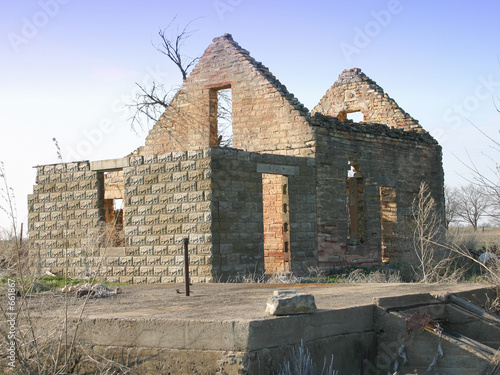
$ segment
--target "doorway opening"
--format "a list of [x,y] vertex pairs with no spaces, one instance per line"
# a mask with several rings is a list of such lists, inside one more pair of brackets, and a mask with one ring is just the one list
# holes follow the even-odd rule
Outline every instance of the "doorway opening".
[[115,171],[107,171],[101,172],[102,188],[102,218],[105,225],[105,236],[104,241],[106,246],[117,247],[125,247],[125,238],[123,224],[124,192],[124,185],[123,170],[117,170]]
[[266,274],[285,272],[291,272],[290,226],[289,188],[288,181],[288,177],[284,175],[262,173],[263,203],[263,221],[264,243],[264,265]]
[[350,158],[349,161],[349,168],[347,173],[346,190],[346,205],[348,229],[347,237],[349,244],[362,244],[365,240],[365,191],[364,180],[355,161]]

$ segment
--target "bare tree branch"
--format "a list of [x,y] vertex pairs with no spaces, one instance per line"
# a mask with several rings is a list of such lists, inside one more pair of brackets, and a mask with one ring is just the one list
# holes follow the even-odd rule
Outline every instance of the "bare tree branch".
[[170,35],[170,38],[167,34],[168,29],[170,28],[176,19],[175,16],[166,28],[157,32],[161,40],[160,44],[156,45],[155,48],[161,53],[165,55],[177,66],[181,73],[184,81],[187,77],[190,69],[199,59],[199,57],[193,58],[185,56],[180,52],[184,44],[185,40],[192,36],[197,30],[190,30],[191,24],[199,18],[197,18],[191,21],[179,32],[179,27],[176,31],[176,35]]
[[469,184],[469,185],[455,189],[454,193],[457,204],[457,215],[472,226],[476,231],[480,219],[485,215],[488,209],[490,201],[489,197],[484,188],[479,187],[473,184]]
[[151,124],[156,123],[165,110],[168,108],[171,98],[174,94],[174,90],[166,90],[163,84],[157,84],[154,81],[149,89],[137,83],[136,84],[139,90],[133,102],[126,106],[135,110],[134,115],[130,118],[131,126],[134,131],[137,131],[137,127],[142,130],[149,128]]
[[[155,125],[165,111],[170,106],[170,102],[177,90],[166,90],[163,83],[153,82],[150,87],[136,83],[139,89],[133,102],[127,106],[132,109],[134,114],[130,119],[132,129],[137,132],[137,128],[142,130],[149,129]],[[176,18],[175,16],[165,29],[159,31],[160,43],[157,45],[152,44],[157,50],[168,58],[179,70],[184,80],[186,79],[192,66],[201,58],[191,58],[184,55],[182,51],[186,40],[193,35],[197,30],[190,30],[191,24],[199,18],[197,18],[189,22],[182,30],[178,27],[172,30]],[[232,147],[232,98],[230,89],[218,90],[217,107],[217,115],[218,145],[222,147]],[[162,126],[169,134],[171,129],[167,127],[168,121],[163,121]],[[196,119],[191,119],[191,122],[196,122]],[[175,140],[180,143],[178,139],[174,136]]]

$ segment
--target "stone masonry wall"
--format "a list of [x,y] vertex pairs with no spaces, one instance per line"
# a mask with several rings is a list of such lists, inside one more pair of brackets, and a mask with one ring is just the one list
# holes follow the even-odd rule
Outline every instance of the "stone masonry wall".
[[413,119],[410,115],[400,108],[395,101],[386,94],[382,88],[369,78],[358,68],[344,70],[332,87],[328,90],[315,108],[313,109],[312,114],[319,113],[330,116],[337,117],[341,120],[346,119],[346,114],[359,111],[363,113],[365,122],[385,124],[390,126],[407,130],[422,130],[417,120]]
[[[443,173],[440,146],[429,136],[419,132],[407,133],[399,130],[395,132],[384,125],[371,124],[357,125],[350,122],[340,122],[334,118],[315,116],[314,120],[317,144],[316,166],[317,170],[317,212],[318,234],[318,256],[320,265],[327,267],[336,266],[356,265],[368,267],[378,265],[381,259],[380,246],[381,240],[380,187],[395,187],[398,224],[407,223],[411,215],[412,201],[418,192],[421,181],[427,182],[438,205],[439,214],[444,215]],[[348,215],[346,207],[346,184],[350,162],[356,167],[357,175],[363,180],[364,188],[363,221],[365,234],[361,241],[348,241]],[[409,258],[408,247],[398,249],[391,246],[387,255],[391,261],[403,261]],[[401,236],[402,224],[398,229]]]
[[239,150],[215,147],[212,151],[212,196],[213,224],[212,222],[214,256],[213,263],[214,275],[220,275],[223,279],[240,274],[253,274],[260,275],[264,273],[263,195],[262,188],[262,173],[268,173],[288,175],[290,207],[291,264],[294,270],[301,271],[317,264],[316,251],[316,235],[315,176],[314,159],[277,155],[253,153]]
[[218,146],[216,129],[217,125],[215,100],[217,90],[230,88],[232,92],[232,113],[233,147],[244,150],[271,153],[308,156],[312,155],[313,139],[311,130],[307,120],[309,113],[299,102],[262,64],[256,61],[227,34],[213,40],[161,118],[148,135],[145,146],[138,150],[140,154],[161,153],[205,148]]
[[102,170],[91,170],[92,163],[84,162],[53,165],[38,167],[37,183],[34,187],[34,194],[29,196],[29,214],[30,258],[33,266],[41,273],[48,271],[59,274],[66,272],[72,275],[82,277],[96,274],[98,278],[113,281],[136,283],[183,282],[183,238],[189,237],[190,271],[193,282],[211,280],[211,225],[210,150],[169,153],[160,155],[132,156],[127,160],[123,168],[124,182],[124,231],[126,242],[125,247],[108,247],[102,226],[104,211]]

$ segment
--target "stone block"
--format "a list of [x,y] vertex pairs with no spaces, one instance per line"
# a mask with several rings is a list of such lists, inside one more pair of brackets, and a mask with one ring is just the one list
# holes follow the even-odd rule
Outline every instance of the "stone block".
[[169,162],[171,163],[167,163],[164,165],[165,173],[179,172],[180,170],[180,166],[179,162]]
[[[147,185],[151,185],[158,184],[159,182],[159,176],[157,175],[145,175],[144,178],[144,184]],[[149,189],[151,189],[150,187]]]
[[141,266],[140,269],[140,275],[143,276],[154,276],[154,267],[150,266]]
[[163,154],[157,155],[158,162],[160,163],[171,162],[172,160],[172,153],[165,153],[167,154]]
[[161,256],[161,259],[160,264],[163,266],[170,266],[175,265],[175,256]]
[[274,295],[267,300],[266,312],[272,315],[288,315],[312,313],[316,311],[316,306],[314,296],[306,293],[298,293],[294,291],[274,291]]
[[157,284],[161,283],[161,277],[157,276],[148,276],[147,279],[147,283],[150,284]]
[[183,182],[188,181],[188,172],[176,172],[172,174],[172,181],[175,182]]
[[203,158],[203,151],[201,150],[197,150],[195,151],[189,151],[187,152],[187,156],[188,160],[194,160]]
[[[156,245],[158,246],[154,246],[154,254],[157,255],[167,255],[168,253],[168,247],[163,245]],[[161,243],[161,239],[160,237],[160,241]]]
[[150,266],[159,266],[161,263],[161,257],[159,256],[147,256],[147,265]]

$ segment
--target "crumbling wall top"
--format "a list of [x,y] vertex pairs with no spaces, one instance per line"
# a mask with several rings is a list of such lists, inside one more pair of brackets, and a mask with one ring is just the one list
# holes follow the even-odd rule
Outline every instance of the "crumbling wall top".
[[363,115],[363,121],[384,124],[389,126],[406,130],[412,130],[421,131],[423,130],[419,123],[401,108],[393,99],[389,97],[379,85],[368,77],[358,68],[344,70],[339,76],[338,80],[332,86],[325,94],[316,107],[313,109],[312,114],[319,113],[326,115],[337,117],[341,120],[347,119],[347,114],[360,111]]
[[427,131],[423,130],[418,131],[414,129],[410,130],[399,128],[390,127],[384,124],[372,123],[365,123],[361,124],[355,123],[349,120],[339,120],[337,117],[327,116],[317,112],[312,117],[310,122],[312,126],[320,127],[338,132],[354,134],[367,134],[375,136],[384,136],[389,138],[428,144],[431,145],[437,145],[438,143]]

